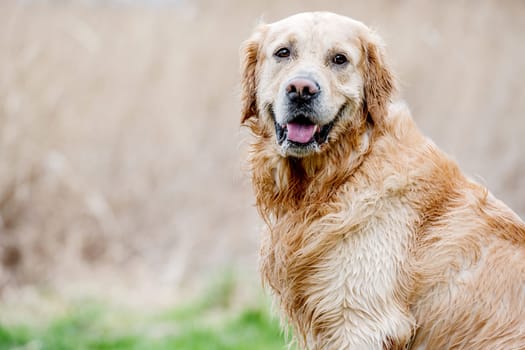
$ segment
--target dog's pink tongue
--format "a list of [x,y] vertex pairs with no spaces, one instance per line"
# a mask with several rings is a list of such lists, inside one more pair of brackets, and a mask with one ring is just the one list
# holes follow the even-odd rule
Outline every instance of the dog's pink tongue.
[[311,141],[315,133],[316,129],[316,125],[311,124],[307,124],[287,123],[287,138],[293,142],[302,143],[307,143]]

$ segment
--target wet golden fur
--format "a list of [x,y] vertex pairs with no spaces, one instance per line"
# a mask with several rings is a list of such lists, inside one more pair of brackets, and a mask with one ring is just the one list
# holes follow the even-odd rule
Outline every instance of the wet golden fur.
[[[359,60],[354,63],[362,83],[359,99],[349,99],[348,115],[338,122],[321,151],[302,158],[286,157],[277,149],[273,126],[265,110],[266,85],[271,79],[263,76],[270,59],[264,50],[269,35],[277,36],[287,24],[286,19],[277,26],[263,24],[244,45],[242,53],[242,123],[250,128],[254,136],[249,158],[257,208],[267,225],[261,248],[261,270],[263,279],[272,289],[285,318],[293,326],[295,338],[302,349],[525,349],[525,225],[513,212],[481,186],[463,175],[456,164],[421,133],[414,124],[407,108],[400,102],[393,103],[395,80],[384,60],[382,50],[375,36],[364,25],[351,23],[356,38]],[[301,14],[294,24],[304,31],[315,29],[299,27],[303,17],[308,20],[338,22],[340,17],[325,13]]]

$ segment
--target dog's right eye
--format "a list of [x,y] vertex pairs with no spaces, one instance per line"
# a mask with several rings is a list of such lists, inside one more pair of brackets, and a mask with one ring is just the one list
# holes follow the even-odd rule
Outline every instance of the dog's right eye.
[[348,62],[348,60],[346,56],[342,54],[337,54],[332,58],[332,62],[337,65],[342,65]]
[[284,47],[277,50],[274,54],[274,56],[281,58],[286,58],[290,56],[290,51],[289,49]]

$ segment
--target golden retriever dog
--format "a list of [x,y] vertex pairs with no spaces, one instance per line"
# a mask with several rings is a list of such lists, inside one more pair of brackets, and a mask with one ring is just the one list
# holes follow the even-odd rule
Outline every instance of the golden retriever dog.
[[457,165],[417,129],[407,108],[395,98],[395,79],[385,60],[378,36],[360,22],[336,14],[316,12],[299,14],[271,24],[261,24],[242,48],[242,122],[252,133],[248,159],[258,209],[267,226],[263,236],[260,261],[263,279],[271,288],[285,320],[293,327],[294,338],[301,349],[525,349],[525,225],[517,215],[480,185],[462,174]]

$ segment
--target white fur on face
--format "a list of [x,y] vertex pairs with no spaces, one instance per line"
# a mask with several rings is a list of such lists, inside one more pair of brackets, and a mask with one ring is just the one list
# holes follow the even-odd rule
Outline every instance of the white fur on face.
[[[298,77],[308,77],[319,85],[321,91],[315,104],[315,123],[321,126],[333,121],[340,109],[349,100],[353,101],[352,105],[357,105],[363,95],[363,80],[362,73],[358,66],[362,59],[360,36],[367,29],[363,24],[345,17],[327,13],[309,13],[296,15],[270,25],[261,46],[261,64],[257,96],[259,111],[265,111],[271,104],[277,124],[284,125],[287,120],[289,109],[286,93],[286,87],[291,80]],[[343,66],[333,64],[332,59],[335,54],[344,54],[349,62]],[[280,59],[274,55],[276,51],[284,47],[288,48],[291,53],[290,58]]]
[[[291,80],[300,77],[310,79],[319,86],[320,92],[312,106],[312,115],[307,115],[320,127],[329,124],[335,120],[344,105],[358,106],[363,98],[363,84],[364,80],[360,65],[363,56],[360,37],[368,29],[361,23],[348,18],[329,13],[308,13],[293,16],[267,26],[266,34],[261,43],[259,80],[257,94],[258,109],[263,113],[267,123],[275,122],[284,127],[291,117],[291,106],[286,94],[286,88]],[[338,54],[343,54],[349,61],[343,65],[333,64],[333,57]],[[275,57],[275,52],[282,48],[290,49],[290,57],[286,58]],[[280,147],[280,154],[298,156],[289,150],[289,145],[285,142]],[[352,117],[354,109],[347,109],[345,115],[338,116],[342,119]],[[319,151],[319,145],[315,144],[311,149],[301,150],[307,153]]]

